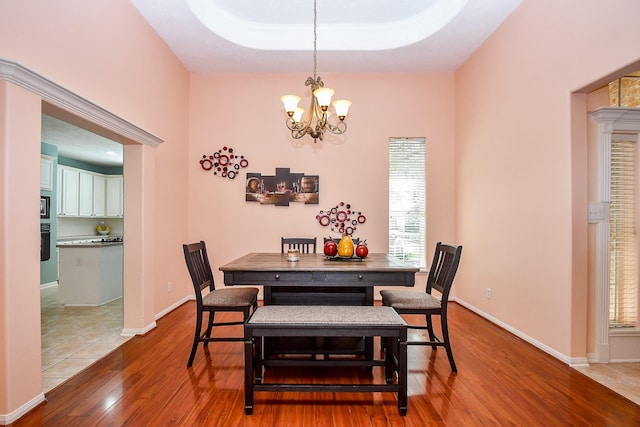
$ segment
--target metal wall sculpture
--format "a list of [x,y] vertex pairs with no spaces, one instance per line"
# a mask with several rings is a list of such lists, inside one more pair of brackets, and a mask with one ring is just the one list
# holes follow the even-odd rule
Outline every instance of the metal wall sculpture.
[[353,235],[358,226],[366,222],[366,217],[362,212],[354,209],[350,203],[340,202],[329,209],[320,211],[316,216],[316,220],[324,227],[330,227],[331,231],[337,232],[343,235]]
[[248,165],[248,161],[244,156],[236,154],[233,148],[225,146],[224,147],[210,155],[203,155],[199,163],[203,170],[208,171],[213,171],[213,174],[224,178],[233,179],[236,177],[240,169],[246,168]]

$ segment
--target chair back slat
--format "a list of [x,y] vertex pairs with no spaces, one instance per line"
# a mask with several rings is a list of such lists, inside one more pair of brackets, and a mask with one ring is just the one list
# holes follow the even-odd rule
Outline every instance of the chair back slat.
[[293,250],[297,249],[301,253],[316,253],[316,248],[317,238],[287,238],[281,237],[281,253],[284,253],[288,250]]
[[461,254],[462,246],[457,246],[449,245],[438,242],[436,246],[431,268],[429,272],[426,289],[427,293],[431,293],[431,289],[435,289],[442,294],[442,301],[446,302],[458,268]]
[[192,280],[197,301],[201,304],[202,298],[202,291],[207,288],[211,291],[215,289],[215,285],[210,265],[208,259],[205,242],[201,240],[199,243],[185,244],[183,245],[183,249],[186,263]]

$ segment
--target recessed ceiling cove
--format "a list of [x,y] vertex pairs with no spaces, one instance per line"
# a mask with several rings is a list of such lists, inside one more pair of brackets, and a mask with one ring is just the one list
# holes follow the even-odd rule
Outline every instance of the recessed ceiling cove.
[[[394,49],[412,44],[432,36],[449,24],[461,11],[469,0],[396,0],[389,2],[366,0],[337,1],[333,0],[319,0],[317,5],[318,17],[318,50],[335,50],[362,51]],[[185,0],[194,16],[212,32],[233,43],[249,48],[263,50],[313,50],[313,6],[311,2],[275,0],[267,1],[243,0]]]
[[[520,4],[523,0],[317,0],[318,73],[337,72],[451,72],[456,70],[500,25]],[[191,72],[306,73],[313,69],[313,0],[130,0],[147,22],[166,43],[185,67]]]

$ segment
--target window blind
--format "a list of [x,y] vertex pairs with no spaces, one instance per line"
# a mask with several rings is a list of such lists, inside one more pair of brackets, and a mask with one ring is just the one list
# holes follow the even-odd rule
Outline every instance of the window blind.
[[426,144],[424,138],[390,138],[389,143],[389,254],[398,259],[412,263],[422,269],[426,268],[425,250],[426,232],[425,212],[426,190]]
[[637,189],[637,145],[635,141],[622,141],[613,139],[611,150],[611,191],[610,214],[610,254],[609,321],[610,327],[635,327],[637,320],[638,282]]

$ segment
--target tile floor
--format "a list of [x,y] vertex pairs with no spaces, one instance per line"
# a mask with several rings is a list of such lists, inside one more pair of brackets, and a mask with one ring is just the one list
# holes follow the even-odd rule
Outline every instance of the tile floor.
[[[123,324],[123,300],[119,299],[99,307],[66,307],[58,300],[58,288],[56,286],[41,290],[42,335],[42,385],[44,394],[121,345],[129,339],[120,335]],[[630,363],[628,364],[592,364],[587,368],[575,368],[586,375],[640,405],[640,363]]]
[[42,391],[46,393],[115,349],[132,337],[121,337],[123,324],[123,302],[122,298],[98,307],[66,307],[58,300],[58,286],[41,289],[41,320],[42,368]]
[[598,382],[615,391],[640,406],[640,363],[612,363],[610,364],[592,364],[587,368],[575,368],[579,371]]

